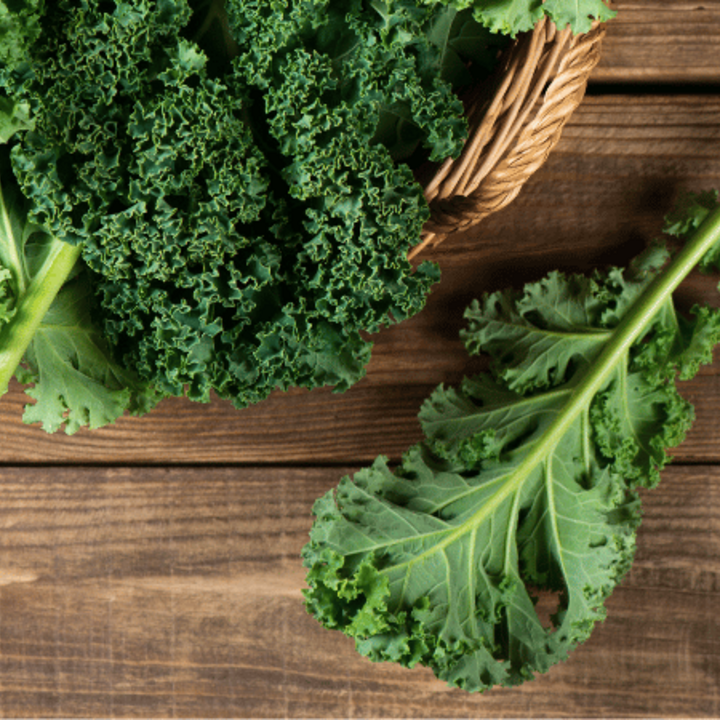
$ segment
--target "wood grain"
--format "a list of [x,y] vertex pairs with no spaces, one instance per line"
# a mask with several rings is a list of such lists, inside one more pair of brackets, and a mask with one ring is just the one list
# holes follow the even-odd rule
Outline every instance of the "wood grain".
[[372,664],[357,656],[349,639],[321,628],[303,609],[301,592],[305,579],[298,554],[307,537],[312,501],[335,484],[345,469],[200,468],[5,468],[0,471],[0,711],[1,717],[514,717],[530,715],[536,717],[713,717],[720,713],[720,624],[715,604],[720,584],[720,471],[717,467],[669,468],[659,489],[645,493],[645,512],[634,569],[608,602],[609,618],[568,661],[523,687],[475,696],[448,689],[426,670]]
[[[321,628],[302,608],[304,575],[298,555],[310,530],[312,501],[381,452],[395,459],[421,436],[416,417],[420,404],[438,383],[452,383],[485,367],[481,359],[467,357],[458,339],[464,307],[480,293],[533,280],[556,268],[586,272],[597,265],[624,264],[660,231],[662,217],[681,191],[720,185],[720,65],[720,0],[614,0],[619,16],[609,24],[603,57],[592,78],[590,94],[568,125],[558,148],[511,206],[425,256],[439,263],[444,275],[421,315],[379,334],[366,378],[343,396],[326,390],[281,392],[258,406],[239,411],[218,400],[204,406],[170,399],[145,418],[126,418],[103,430],[51,436],[20,421],[25,398],[15,384],[0,406],[0,718],[121,717],[439,717],[720,718],[720,382],[720,358],[681,390],[696,407],[697,420],[658,489],[644,494],[645,511],[634,568],[608,602],[608,619],[568,661],[520,688],[474,696],[446,688],[429,671],[371,664],[358,656],[347,638]],[[679,293],[683,308],[699,301],[720,305],[716,278],[691,277]]]
[[592,77],[593,82],[650,83],[700,83],[717,84],[720,80],[720,66],[717,60],[720,47],[720,2],[716,0],[614,0],[611,5],[618,15],[606,25],[608,32],[603,47],[603,56]]
[[[24,400],[17,386],[0,403],[0,463],[109,463],[132,464],[220,463],[272,463],[337,464],[369,461],[381,452],[395,459],[421,436],[416,417],[421,403],[438,383],[454,383],[483,367],[482,361],[468,357],[458,338],[464,307],[483,292],[538,279],[553,268],[586,272],[596,265],[625,263],[661,230],[662,218],[682,190],[720,187],[720,99],[712,97],[589,97],[574,117],[551,159],[531,180],[513,204],[468,233],[454,237],[426,256],[441,265],[444,277],[420,315],[379,334],[366,378],[342,396],[326,390],[281,393],[253,408],[235,411],[227,401],[201,405],[170,399],[145,418],[122,419],[116,426],[73,436],[51,436],[20,422]],[[677,455],[680,460],[709,463],[720,459],[720,418],[715,410],[720,370],[719,364],[705,370],[682,391],[697,404],[697,424]],[[684,307],[698,300],[718,304],[716,278],[692,277],[679,295]]]

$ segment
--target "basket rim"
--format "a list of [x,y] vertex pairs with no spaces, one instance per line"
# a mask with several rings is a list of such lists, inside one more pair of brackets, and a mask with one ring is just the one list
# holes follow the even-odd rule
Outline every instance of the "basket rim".
[[589,77],[599,60],[601,44],[606,30],[605,23],[596,21],[587,33],[573,35],[569,27],[561,30],[547,17],[538,22],[533,30],[520,35],[503,56],[494,86],[484,83],[476,92],[466,111],[470,130],[461,154],[442,163],[423,189],[431,214],[423,227],[420,242],[411,249],[408,256],[411,260],[426,248],[436,246],[453,233],[471,228],[486,217],[508,205],[517,195],[527,180],[546,160],[558,141],[567,122],[584,97]]

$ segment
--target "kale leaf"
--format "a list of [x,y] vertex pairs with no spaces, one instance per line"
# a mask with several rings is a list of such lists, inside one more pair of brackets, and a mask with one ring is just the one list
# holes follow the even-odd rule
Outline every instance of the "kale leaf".
[[615,16],[615,12],[610,9],[604,0],[423,0],[427,4],[435,4],[439,3],[460,9],[471,8],[477,21],[494,31],[515,37],[520,32],[530,31],[543,16],[547,16],[561,29],[568,27],[576,34],[588,32],[594,21],[606,21]]
[[[468,130],[457,88],[486,77],[507,40],[473,3],[406,0],[81,0],[0,0],[0,139],[7,157],[2,173],[7,213],[21,215],[42,233],[51,263],[30,284],[40,300],[20,287],[22,255],[11,232],[5,236],[2,387],[24,357],[23,381],[32,383],[36,405],[24,416],[54,430],[110,422],[122,407],[141,412],[163,395],[180,395],[205,403],[215,394],[241,407],[260,401],[278,388],[330,386],[343,392],[363,376],[373,346],[369,334],[418,313],[440,273],[427,261],[414,268],[406,258],[430,212],[411,168],[427,159],[437,163],[459,153]],[[66,344],[56,334],[71,321],[29,316],[47,311],[55,295],[82,333]],[[49,349],[56,340],[63,370],[48,363]]]
[[[394,470],[383,456],[318,499],[313,511],[316,519],[302,557],[308,569],[307,609],[323,624],[355,638],[358,651],[373,660],[426,665],[451,685],[479,692],[495,685],[517,685],[561,661],[605,616],[604,602],[631,565],[639,516],[638,487],[655,487],[668,457],[666,449],[680,444],[693,419],[693,408],[677,393],[675,378],[690,379],[720,339],[720,310],[698,306],[686,317],[675,308],[672,294],[694,265],[716,266],[720,241],[720,206],[715,193],[685,201],[683,217],[673,216],[666,229],[688,242],[670,261],[663,245],[653,245],[627,268],[594,273],[591,277],[554,273],[522,290],[490,294],[469,307],[464,338],[469,350],[491,355],[492,371],[464,381],[459,389],[439,387],[419,412],[426,440],[410,449]],[[537,610],[540,596],[552,612]]]

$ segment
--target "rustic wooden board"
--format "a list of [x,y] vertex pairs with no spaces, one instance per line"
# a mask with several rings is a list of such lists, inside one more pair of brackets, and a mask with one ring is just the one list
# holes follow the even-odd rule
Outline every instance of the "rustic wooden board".
[[720,82],[720,65],[717,60],[720,47],[720,1],[712,0],[615,0],[610,4],[617,12],[617,17],[608,22],[602,58],[593,75],[593,82],[707,83],[714,84]]
[[[659,232],[661,219],[681,190],[720,187],[720,94],[712,95],[720,80],[720,0],[614,0],[620,16],[609,24],[602,61],[593,75],[590,92],[546,166],[535,175],[512,206],[426,255],[443,267],[443,281],[420,316],[379,334],[367,377],[348,393],[290,391],[242,412],[219,400],[201,407],[179,399],[166,401],[151,415],[94,432],[51,436],[19,422],[24,400],[16,384],[0,407],[0,717],[720,717],[720,439],[720,359],[682,389],[696,407],[697,421],[657,490],[645,493],[645,512],[634,569],[608,602],[608,619],[568,661],[523,687],[473,697],[446,687],[425,670],[373,665],[356,655],[349,640],[319,627],[301,606],[304,575],[298,555],[310,528],[312,502],[346,473],[384,453],[394,459],[421,436],[416,417],[420,404],[437,383],[455,383],[484,364],[466,356],[457,337],[464,307],[479,293],[536,279],[551,269],[586,271],[598,264],[625,263]],[[693,277],[681,290],[681,303],[718,302],[715,278]],[[646,92],[653,84],[681,95],[611,95],[618,82],[631,92]]]
[[[68,437],[49,435],[20,423],[24,399],[17,386],[0,403],[0,463],[109,463],[164,464],[187,463],[350,463],[370,460],[381,452],[395,458],[420,437],[416,416],[421,403],[438,383],[454,383],[482,367],[482,362],[467,356],[458,338],[464,308],[480,293],[537,279],[554,268],[584,272],[598,264],[624,264],[661,230],[662,218],[681,190],[720,187],[720,99],[712,97],[609,97],[589,97],[573,118],[552,158],[530,181],[513,204],[474,229],[427,253],[443,269],[443,280],[420,315],[379,334],[367,377],[343,396],[325,390],[282,393],[253,408],[237,412],[226,401],[200,405],[178,400],[167,401],[147,417],[124,419],[114,427]],[[720,388],[720,365],[706,369],[683,390],[697,406],[697,424],[677,457],[699,463],[720,460],[720,416],[716,411]],[[718,304],[717,279],[694,277],[681,291],[684,306],[700,300]]]
[[716,604],[720,583],[720,471],[717,467],[670,468],[659,488],[645,494],[645,512],[634,569],[608,602],[608,619],[567,662],[521,688],[494,691],[479,696],[448,689],[424,669],[407,670],[389,665],[375,665],[357,656],[348,638],[321,628],[304,610],[301,593],[305,578],[298,554],[306,540],[313,500],[335,484],[345,469],[201,468],[2,468],[0,474],[0,711],[2,717],[584,717],[717,717],[720,712],[720,623]]

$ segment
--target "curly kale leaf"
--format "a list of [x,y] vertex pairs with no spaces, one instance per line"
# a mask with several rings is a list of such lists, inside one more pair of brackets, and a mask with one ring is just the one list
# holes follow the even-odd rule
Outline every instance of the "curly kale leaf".
[[494,373],[508,388],[523,393],[533,389],[551,387],[567,381],[581,363],[592,360],[605,344],[613,328],[645,289],[669,256],[664,246],[655,245],[639,257],[626,270],[613,269],[603,274],[597,272],[589,276],[577,274],[568,276],[559,272],[552,272],[540,281],[527,284],[520,293],[512,289],[487,295],[480,301],[475,301],[466,313],[470,328],[462,333],[469,351],[473,353],[484,352],[492,358]]
[[[421,143],[433,161],[458,155],[468,131],[462,105],[452,89],[488,74],[503,43],[464,13],[452,8],[424,7],[413,0],[377,0],[370,4],[355,0],[292,0],[282,12],[268,13],[262,0],[228,0],[228,12],[240,53],[235,65],[252,85],[273,97],[291,84],[306,102],[298,105],[302,130],[311,126],[326,133],[343,127],[344,133],[360,133],[366,142],[384,144],[394,158],[405,158]],[[323,78],[302,81],[304,54],[323,59]],[[330,120],[326,114],[344,105],[358,117],[361,126],[340,125],[341,117]],[[281,145],[292,131],[288,121],[278,137]]]
[[[27,75],[29,56],[29,48],[40,33],[39,17],[43,7],[43,0],[18,0],[14,2],[4,2],[0,0],[0,88],[12,77],[18,78]],[[6,143],[17,132],[32,128],[29,103],[20,101],[15,97],[0,90],[0,144]]]
[[41,33],[40,18],[44,8],[45,0],[0,0],[0,75],[18,71],[29,62],[29,48]]
[[[214,392],[241,407],[263,399],[278,387],[331,385],[342,391],[362,377],[372,344],[362,335],[417,313],[439,272],[430,263],[413,270],[406,256],[428,215],[427,205],[407,166],[397,166],[383,144],[371,142],[383,97],[408,99],[439,146],[453,141],[462,122],[448,115],[458,102],[446,86],[426,87],[416,81],[413,58],[402,55],[404,33],[395,41],[372,28],[378,47],[366,46],[361,3],[353,3],[346,22],[339,4],[298,2],[281,4],[177,0],[103,3],[61,1],[45,7],[41,34],[33,44],[30,76],[4,78],[5,93],[32,108],[33,129],[12,136],[12,168],[32,206],[31,219],[60,241],[79,246],[92,276],[101,331],[121,365],[135,370],[160,392],[206,402]],[[357,53],[343,60],[325,51],[338,21],[344,28],[337,41],[361,39]]]
[[605,616],[604,602],[631,565],[639,516],[638,487],[654,487],[668,458],[666,449],[681,442],[693,418],[692,407],[676,392],[675,377],[690,378],[720,339],[720,310],[704,307],[683,318],[673,304],[672,294],[687,273],[717,248],[720,238],[720,209],[716,203],[704,222],[670,263],[662,247],[655,245],[629,267],[583,277],[554,274],[522,291],[489,295],[469,309],[465,340],[472,351],[487,351],[496,360],[493,371],[465,381],[459,389],[439,387],[419,413],[426,440],[410,449],[393,471],[384,457],[342,482],[314,505],[316,519],[303,555],[308,571],[307,608],[322,624],[355,638],[358,651],[373,660],[426,665],[451,685],[479,692],[495,685],[516,685],[560,662]]
[[[431,88],[441,82],[449,84],[455,91],[485,81],[495,67],[499,52],[508,45],[510,37],[493,33],[474,19],[471,10],[461,11],[451,7],[439,9],[434,8],[422,18],[414,37],[406,46],[406,52],[411,51],[416,63],[417,73],[426,87]],[[386,146],[395,160],[404,160],[412,157],[423,143],[430,143],[435,160],[458,153],[456,144],[436,145],[437,131],[431,137],[414,116],[412,106],[407,100],[401,99],[382,105],[373,140]],[[389,5],[382,5],[384,21],[388,27],[392,25]],[[454,120],[454,132],[464,132],[464,127]],[[402,4],[392,10],[397,14]],[[382,4],[376,3],[376,10]]]
[[604,0],[422,0],[427,4],[439,3],[461,9],[471,8],[476,19],[494,32],[515,36],[519,33],[531,30],[545,14],[561,29],[569,26],[575,34],[584,33],[590,30],[593,20],[606,21],[615,16],[615,12],[610,10]]

